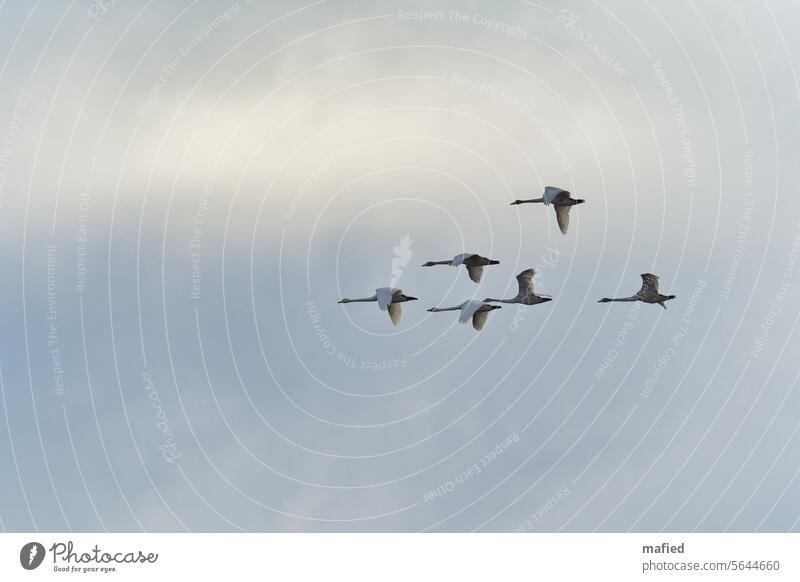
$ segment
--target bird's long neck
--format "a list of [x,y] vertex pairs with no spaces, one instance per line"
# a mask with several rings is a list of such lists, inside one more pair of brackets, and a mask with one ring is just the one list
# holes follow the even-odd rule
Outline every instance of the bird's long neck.
[[512,298],[513,299],[494,299],[490,298],[483,301],[486,303],[494,302],[499,303],[513,303],[516,301]]
[[608,299],[608,301],[621,302],[630,302],[637,301],[640,299],[639,295],[635,295],[633,296],[622,298],[612,298]]
[[428,263],[428,266],[441,265],[450,265],[452,261],[453,260],[446,260],[442,261],[432,261]]
[[377,297],[376,296],[373,296],[364,298],[347,299],[348,304],[350,302],[372,302],[377,301]]
[[544,199],[545,198],[542,197],[538,198],[530,199],[526,200],[522,200],[518,201],[518,204],[531,203],[544,203]]
[[461,309],[461,306],[453,306],[455,307],[441,308],[433,308],[430,310],[434,312],[453,311],[457,311]]

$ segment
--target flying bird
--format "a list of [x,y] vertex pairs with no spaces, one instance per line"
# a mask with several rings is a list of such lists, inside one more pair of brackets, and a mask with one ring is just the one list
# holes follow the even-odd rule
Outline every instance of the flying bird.
[[535,272],[532,267],[518,274],[516,278],[519,286],[518,294],[514,297],[509,299],[496,299],[488,298],[484,299],[485,303],[491,302],[510,303],[518,303],[526,305],[533,305],[546,302],[551,301],[551,297],[543,295],[536,295],[534,291],[533,278]]
[[486,323],[490,311],[501,308],[501,306],[488,304],[478,300],[468,300],[457,306],[446,308],[432,308],[428,309],[429,312],[460,311],[459,322],[463,324],[467,322],[471,319],[474,329],[478,331],[482,330]]
[[337,303],[343,304],[355,302],[373,302],[377,301],[381,311],[387,311],[390,317],[392,322],[395,326],[399,325],[402,316],[401,303],[416,300],[418,298],[405,295],[401,289],[386,287],[376,289],[376,294],[370,297],[354,299],[344,298]]
[[546,205],[552,204],[555,211],[558,224],[562,234],[566,235],[569,224],[569,212],[571,207],[575,205],[585,203],[583,199],[572,199],[570,192],[553,186],[546,186],[544,197],[526,200],[517,200],[511,203],[511,205],[516,205],[528,203],[542,203]]
[[638,293],[632,296],[624,298],[602,298],[597,302],[604,303],[618,301],[627,301],[625,302],[638,301],[654,304],[657,303],[666,309],[665,301],[673,299],[677,296],[673,295],[664,295],[659,292],[659,277],[649,273],[641,274],[643,283],[641,288]]
[[483,275],[483,267],[489,265],[494,265],[499,264],[499,261],[486,258],[476,254],[468,253],[464,253],[455,256],[452,260],[438,261],[429,261],[421,266],[428,267],[438,265],[442,265],[457,266],[464,265],[468,272],[470,279],[476,283],[480,282]]

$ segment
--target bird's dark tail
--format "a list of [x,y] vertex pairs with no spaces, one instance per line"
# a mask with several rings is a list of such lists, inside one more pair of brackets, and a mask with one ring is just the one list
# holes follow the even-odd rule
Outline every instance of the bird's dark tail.
[[498,260],[489,260],[488,264],[491,265],[496,265],[500,263]]

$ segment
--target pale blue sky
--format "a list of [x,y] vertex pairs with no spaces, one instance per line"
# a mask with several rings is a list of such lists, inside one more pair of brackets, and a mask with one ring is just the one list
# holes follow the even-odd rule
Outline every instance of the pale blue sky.
[[[0,234],[4,259],[0,434],[0,527],[6,530],[289,531],[785,531],[798,529],[797,318],[798,184],[798,42],[787,25],[799,16],[794,3],[606,3],[322,1],[313,3],[265,2],[74,3],[57,8],[7,1],[0,17]],[[537,266],[536,288],[556,298],[546,305],[496,310],[481,333],[426,308],[513,294],[516,273]],[[390,283],[395,247],[402,246],[397,285],[420,300],[406,305],[399,329],[373,304],[337,305],[340,296],[360,297]],[[551,208],[507,204],[539,195],[545,185],[563,186],[587,202],[574,210],[568,236],[559,234]],[[654,305],[596,304],[599,297],[633,294],[647,270],[661,276],[662,291],[678,295],[666,312]],[[477,287],[462,270],[418,266],[467,251],[499,259]]]

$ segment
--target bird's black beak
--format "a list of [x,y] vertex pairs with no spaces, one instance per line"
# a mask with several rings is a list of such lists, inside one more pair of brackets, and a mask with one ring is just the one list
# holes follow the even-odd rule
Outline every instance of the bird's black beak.
[[512,205],[517,205],[521,203],[521,201],[519,200],[517,200],[509,204]]
[[430,308],[426,310],[429,312],[433,312],[435,308]]
[[581,204],[585,202],[585,200],[581,199],[577,199],[576,202],[577,204]]
[[543,298],[543,302],[553,301],[552,300],[552,298]]
[[406,299],[407,301],[418,300],[418,298],[414,297],[407,296]]

